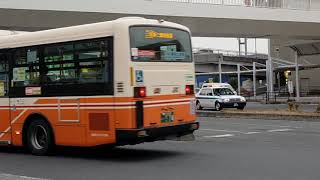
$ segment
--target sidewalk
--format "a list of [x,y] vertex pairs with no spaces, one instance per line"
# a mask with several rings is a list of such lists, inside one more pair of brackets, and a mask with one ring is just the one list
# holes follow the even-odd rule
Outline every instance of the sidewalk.
[[[255,110],[273,111],[277,111],[281,110],[286,111],[288,110],[288,104],[265,104],[258,102],[248,102],[246,107],[245,110],[245,111],[250,110],[250,111]],[[302,112],[307,112],[311,113],[312,112],[316,112],[317,106],[319,105],[315,104],[299,104],[299,111]]]
[[[320,97],[300,97],[299,102],[301,104],[320,104]],[[270,100],[270,103],[287,104],[288,100],[295,100],[295,97],[289,97],[291,98],[285,97],[270,97],[269,102]],[[257,96],[257,97],[255,100],[254,97],[246,97],[249,103],[250,102],[266,102],[266,100],[265,96]]]
[[247,107],[243,111],[235,109],[225,109],[220,112],[212,110],[198,111],[197,115],[201,117],[228,117],[232,118],[236,117],[240,118],[257,119],[261,119],[282,120],[291,120],[320,121],[320,113],[316,113],[317,105],[313,104],[301,104],[298,111],[292,112],[288,111],[288,104],[263,104],[256,102],[248,102]]

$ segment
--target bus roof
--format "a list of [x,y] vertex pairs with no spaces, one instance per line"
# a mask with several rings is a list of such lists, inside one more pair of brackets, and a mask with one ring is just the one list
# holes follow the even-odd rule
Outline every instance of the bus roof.
[[172,27],[184,30],[190,32],[188,28],[179,24],[174,23],[165,21],[158,20],[148,19],[137,17],[124,17],[126,18],[121,18],[111,21],[96,23],[74,26],[60,28],[40,31],[32,32],[0,37],[0,49],[14,48],[21,47],[25,47],[46,44],[56,43],[63,42],[80,40],[111,36],[115,34],[116,30],[118,31],[122,28],[127,28],[133,25],[150,25],[168,27]]

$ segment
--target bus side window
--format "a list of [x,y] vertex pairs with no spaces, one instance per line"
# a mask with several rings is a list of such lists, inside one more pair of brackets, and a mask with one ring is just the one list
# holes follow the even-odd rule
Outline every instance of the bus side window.
[[39,86],[40,84],[40,73],[39,54],[36,48],[22,48],[21,49],[17,49],[14,53],[13,60],[14,60],[13,71],[13,79],[12,77],[13,84],[12,82],[13,87]]
[[113,71],[112,60],[112,37],[108,38],[104,38],[84,40],[73,42],[60,43],[55,45],[49,45],[43,48],[44,61],[43,68],[44,66],[42,80],[45,89],[46,95],[63,95],[67,96],[72,95],[104,95],[106,94],[113,95],[113,82],[112,75]]
[[109,81],[109,78],[105,75],[109,74],[106,71],[107,62],[108,52],[107,50],[109,45],[107,41],[105,40],[97,40],[99,41],[84,42],[76,43],[75,46],[75,52],[80,62],[79,63],[79,82],[82,83],[103,83]]
[[44,48],[44,63],[45,65],[42,79],[44,84],[59,84],[72,83],[76,83],[77,79],[75,63],[74,60],[73,45],[69,43],[68,43],[60,45],[48,46]]
[[8,61],[5,53],[1,53],[0,51],[0,97],[7,96],[8,92]]

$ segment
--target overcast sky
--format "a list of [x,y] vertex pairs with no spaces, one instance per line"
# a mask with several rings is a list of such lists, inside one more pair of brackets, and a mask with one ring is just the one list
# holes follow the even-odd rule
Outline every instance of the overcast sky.
[[[195,48],[208,48],[225,50],[229,50],[238,51],[239,49],[238,39],[236,38],[216,38],[198,37],[193,37],[192,40],[194,49]],[[257,52],[267,54],[268,52],[268,40],[266,39],[257,39]],[[248,39],[248,52],[250,52],[254,53],[255,51],[255,40],[253,39]]]

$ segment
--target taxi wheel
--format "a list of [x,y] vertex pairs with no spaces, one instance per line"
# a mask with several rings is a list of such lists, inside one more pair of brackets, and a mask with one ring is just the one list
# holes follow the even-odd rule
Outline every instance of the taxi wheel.
[[222,103],[216,102],[215,104],[215,108],[217,111],[221,111],[223,108],[221,104]]
[[196,103],[196,106],[197,110],[202,110],[203,108],[198,100]]

